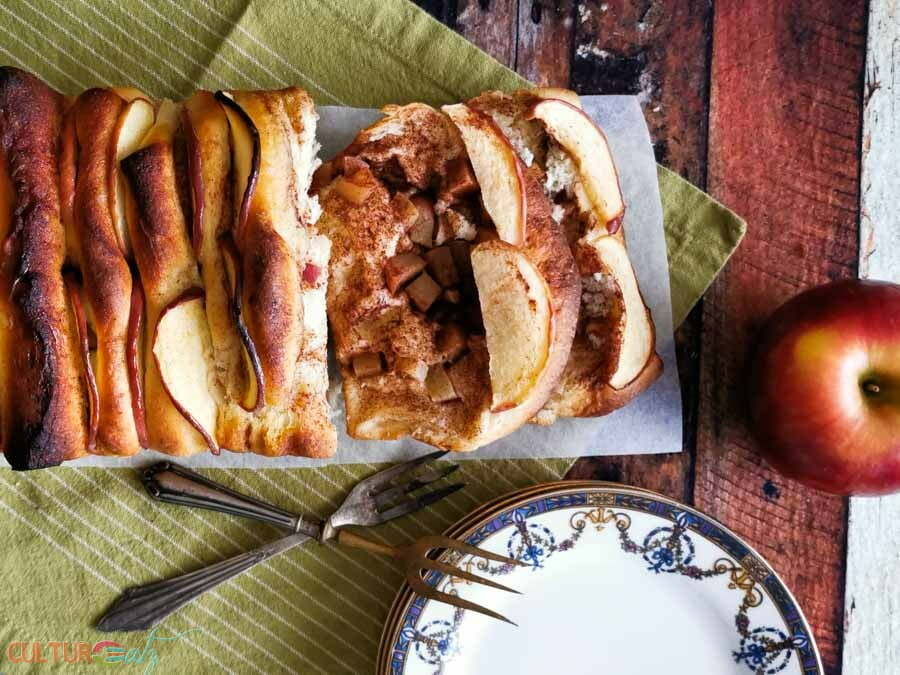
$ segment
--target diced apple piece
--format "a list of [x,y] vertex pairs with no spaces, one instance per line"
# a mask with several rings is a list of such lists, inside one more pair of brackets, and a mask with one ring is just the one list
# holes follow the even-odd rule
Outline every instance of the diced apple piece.
[[459,157],[447,163],[446,172],[443,183],[442,193],[449,196],[451,201],[455,201],[462,197],[476,192],[479,188],[479,184],[473,171],[467,159],[463,157]]
[[443,365],[437,364],[430,367],[425,381],[425,385],[431,399],[436,403],[443,403],[452,401],[459,398],[448,375]]
[[492,395],[492,411],[502,411],[512,408],[527,400],[548,363],[553,331],[551,300],[546,282],[529,258],[521,250],[496,240],[479,245],[472,252],[472,262],[486,334]]
[[243,317],[242,296],[242,276],[239,255],[230,235],[224,235],[219,242],[231,300],[231,312],[242,346],[242,358],[244,365],[245,385],[243,395],[238,402],[246,411],[255,411],[262,407],[264,400],[264,378],[260,359]]
[[616,389],[624,388],[640,374],[653,353],[655,346],[655,332],[647,309],[642,298],[634,272],[624,244],[616,237],[605,236],[600,232],[583,238],[580,245],[592,247],[600,261],[619,286],[622,293],[624,308],[624,324],[618,361],[610,379],[610,385]]
[[232,161],[234,180],[234,192],[238,214],[235,226],[237,237],[241,238],[258,178],[261,158],[261,144],[258,129],[246,111],[226,92],[217,91],[214,98],[222,105],[228,118],[231,133]]
[[467,334],[460,324],[453,322],[443,325],[437,337],[437,349],[442,354],[445,361],[453,362],[467,349]]
[[448,246],[442,246],[428,251],[424,254],[428,264],[428,269],[432,277],[444,288],[454,286],[459,283],[459,275],[453,257],[451,250]]
[[428,198],[422,195],[415,195],[409,199],[417,210],[418,216],[414,223],[408,232],[408,235],[413,242],[422,246],[430,248],[433,244],[434,234],[435,217],[433,205]]
[[335,175],[335,167],[334,162],[323,162],[314,173],[311,183],[310,190],[312,192],[317,192],[327,185],[331,183]]
[[349,203],[356,205],[363,204],[368,198],[375,187],[371,184],[359,184],[347,176],[340,176],[334,181],[333,186],[334,191],[342,198]]
[[141,340],[143,332],[145,299],[141,283],[138,275],[132,275],[132,291],[126,341],[126,363],[128,374],[132,408],[138,440],[141,448],[147,448],[149,444],[146,422],[146,412],[143,388],[143,366],[141,362]]
[[403,376],[414,380],[421,383],[425,381],[429,368],[427,364],[423,361],[418,359],[407,357],[398,357],[395,366],[395,371]]
[[413,304],[422,312],[426,312],[441,294],[441,287],[424,271],[411,283],[407,286],[406,291]]
[[515,150],[507,138],[488,115],[462,104],[442,107],[459,128],[481,190],[482,201],[502,240],[515,246],[520,246],[525,242],[526,210],[525,187],[522,165]]
[[390,258],[385,265],[384,269],[385,275],[385,281],[388,289],[392,294],[396,294],[404,286],[422,272],[426,266],[426,261],[417,255],[412,253],[403,253]]
[[354,356],[352,360],[352,367],[355,375],[360,378],[371,377],[380,374],[383,370],[381,356],[379,353],[368,352]]
[[558,99],[545,99],[534,104],[526,114],[527,118],[541,120],[548,133],[572,159],[577,169],[580,180],[597,221],[606,227],[609,233],[614,233],[618,228],[617,220],[623,215],[625,207],[619,183],[618,175],[610,147],[604,133],[585,112],[565,101]]
[[212,358],[212,340],[207,322],[203,292],[195,289],[181,296],[164,310],[157,323],[152,350],[163,384],[173,404],[184,417],[202,436],[213,453],[218,453],[218,445],[214,439],[216,426],[218,403],[209,384],[215,380],[214,366]]
[[88,401],[88,450],[95,449],[99,423],[99,394],[92,364],[88,325],[82,302],[80,283],[67,276],[64,281],[75,325],[82,365],[82,373]]

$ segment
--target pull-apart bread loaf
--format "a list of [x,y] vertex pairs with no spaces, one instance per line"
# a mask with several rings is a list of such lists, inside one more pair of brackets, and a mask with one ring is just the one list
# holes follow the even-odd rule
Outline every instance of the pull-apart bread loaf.
[[18,470],[51,466],[87,453],[130,456],[146,446],[178,456],[222,448],[276,455],[328,456],[335,450],[335,431],[328,418],[324,301],[330,245],[313,227],[319,208],[307,191],[316,162],[315,113],[311,99],[298,88],[271,92],[197,93],[185,104],[152,101],[135,89],[91,89],[74,98],[62,97],[33,76],[13,68],[1,68],[0,79],[0,440],[9,463]]
[[469,106],[489,116],[500,127],[515,148],[523,164],[537,176],[551,205],[552,218],[562,225],[576,261],[582,285],[578,325],[568,362],[556,389],[534,421],[548,425],[558,417],[601,416],[625,405],[660,376],[663,363],[655,351],[655,327],[643,299],[626,249],[623,224],[625,208],[613,157],[603,131],[583,112],[576,93],[558,89],[532,89],[510,93],[488,92],[468,102]]
[[362,439],[393,439],[409,436],[442,448],[461,451],[474,449],[505,435],[527,422],[544,406],[564,371],[576,326],[580,289],[576,266],[561,224],[551,217],[551,205],[541,185],[542,176],[519,159],[506,136],[489,116],[463,103],[438,110],[422,104],[385,108],[386,117],[363,131],[339,157],[321,167],[314,180],[323,211],[319,226],[332,240],[331,282],[328,292],[329,317],[342,374],[349,434]]

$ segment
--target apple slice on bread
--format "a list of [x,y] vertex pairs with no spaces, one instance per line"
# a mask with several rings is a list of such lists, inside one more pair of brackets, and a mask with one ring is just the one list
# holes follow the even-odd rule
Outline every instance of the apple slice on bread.
[[535,266],[521,250],[498,240],[479,245],[472,252],[471,260],[485,327],[490,369],[493,411],[499,412],[513,408],[527,401],[546,368],[553,334],[553,314],[546,282]]
[[522,246],[525,240],[525,227],[527,219],[527,206],[522,165],[509,141],[489,116],[464,104],[443,106],[443,111],[452,119],[460,131],[480,187],[484,207],[492,219],[501,239],[514,246]]
[[111,158],[109,162],[108,183],[107,187],[110,203],[110,207],[121,251],[126,255],[131,253],[126,220],[127,209],[126,200],[130,198],[127,184],[119,169],[119,162],[140,148],[143,140],[155,123],[156,111],[151,101],[143,95],[136,95],[127,101],[119,116],[113,135],[113,142],[110,147]]
[[577,169],[580,182],[597,222],[613,234],[618,230],[625,208],[616,168],[609,145],[604,133],[583,110],[562,99],[546,98],[533,104],[525,114],[525,118],[540,120],[549,134],[573,160]]
[[152,353],[164,387],[173,404],[203,438],[211,451],[217,455],[219,449],[215,439],[218,403],[215,393],[219,387],[212,360],[212,343],[206,317],[203,292],[199,289],[190,289],[164,309],[157,323],[153,340]]

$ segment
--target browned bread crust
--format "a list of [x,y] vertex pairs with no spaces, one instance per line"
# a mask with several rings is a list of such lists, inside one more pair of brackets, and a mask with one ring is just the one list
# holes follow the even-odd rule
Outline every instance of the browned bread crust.
[[111,90],[91,89],[80,95],[69,114],[74,115],[78,141],[78,166],[75,191],[71,240],[75,245],[78,269],[83,282],[87,319],[96,337],[97,347],[93,370],[99,397],[99,420],[96,446],[90,450],[99,454],[132,455],[141,449],[136,428],[131,390],[126,362],[126,345],[131,304],[132,274],[118,240],[110,211],[109,181],[110,163],[114,161],[115,127],[124,107],[122,99]]
[[[121,166],[134,196],[134,212],[128,220],[129,234],[146,299],[146,339],[150,345],[162,312],[187,291],[202,285],[188,235],[187,222],[183,211],[177,182],[173,144],[164,139],[139,150],[122,161]],[[154,358],[148,354],[145,358],[144,383],[147,428],[151,448],[174,455],[190,455],[209,450],[203,437],[176,408],[163,384],[161,374]]]
[[0,205],[0,240],[2,244],[0,270],[0,323],[3,327],[0,342],[0,418],[2,422],[2,440],[7,459],[14,469],[32,469],[52,466],[85,453],[87,404],[80,378],[78,354],[61,272],[65,255],[65,234],[60,219],[59,171],[59,142],[64,99],[35,77],[12,67],[0,68],[0,168],[7,198]]

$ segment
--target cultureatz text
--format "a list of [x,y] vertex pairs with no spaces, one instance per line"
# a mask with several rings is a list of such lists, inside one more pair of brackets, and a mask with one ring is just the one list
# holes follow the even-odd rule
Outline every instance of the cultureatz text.
[[158,636],[156,627],[148,633],[142,646],[138,647],[129,647],[114,641],[101,641],[97,643],[61,641],[37,642],[15,641],[8,643],[5,652],[6,662],[13,664],[68,664],[101,663],[105,665],[142,666],[144,675],[149,675],[154,672],[160,660],[160,655],[156,648],[162,643],[175,641],[192,632],[201,630],[196,628],[169,636]]

